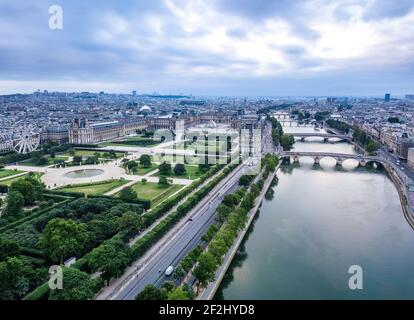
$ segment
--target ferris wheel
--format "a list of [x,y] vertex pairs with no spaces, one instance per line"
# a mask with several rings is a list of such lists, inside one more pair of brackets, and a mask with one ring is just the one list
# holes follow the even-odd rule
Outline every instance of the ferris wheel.
[[35,127],[31,125],[26,123],[18,122],[11,131],[11,141],[13,149],[17,152],[25,154],[36,150],[40,143],[40,133],[36,132]]

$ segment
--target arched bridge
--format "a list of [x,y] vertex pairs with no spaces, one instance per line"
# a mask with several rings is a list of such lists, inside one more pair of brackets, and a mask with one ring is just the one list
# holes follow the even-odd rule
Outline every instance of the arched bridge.
[[387,162],[384,158],[376,156],[369,156],[361,155],[345,154],[325,152],[311,152],[291,151],[287,151],[289,152],[284,152],[279,155],[282,157],[288,157],[292,158],[294,162],[299,162],[300,157],[309,157],[313,158],[315,164],[319,164],[321,159],[326,157],[335,158],[337,166],[342,166],[343,161],[350,159],[358,160],[360,166],[364,166],[370,163],[382,164],[383,165],[387,163]]
[[337,138],[343,140],[351,140],[352,138],[351,136],[344,134],[338,134],[326,133],[320,132],[322,133],[315,132],[311,133],[286,133],[288,134],[297,137],[301,138],[302,142],[307,137],[320,137],[324,138],[325,141],[328,141],[329,138]]

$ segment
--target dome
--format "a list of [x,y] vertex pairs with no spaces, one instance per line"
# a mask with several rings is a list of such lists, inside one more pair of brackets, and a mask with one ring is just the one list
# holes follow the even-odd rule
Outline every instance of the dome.
[[149,106],[145,105],[138,110],[140,111],[151,111],[151,108]]

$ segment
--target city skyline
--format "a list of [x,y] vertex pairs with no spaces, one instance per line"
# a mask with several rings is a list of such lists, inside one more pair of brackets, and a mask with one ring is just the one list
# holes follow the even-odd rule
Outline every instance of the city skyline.
[[[382,96],[389,92],[393,98],[414,92],[413,51],[414,1],[401,1],[397,7],[386,1],[277,1],[166,1],[123,1],[122,4],[106,1],[85,4],[79,1],[15,3],[0,1],[1,26],[0,31],[0,94],[29,93],[38,90],[60,91],[127,92],[150,93],[156,91],[162,93],[225,96]],[[63,30],[51,30],[48,25],[50,5],[59,4],[63,11]]]

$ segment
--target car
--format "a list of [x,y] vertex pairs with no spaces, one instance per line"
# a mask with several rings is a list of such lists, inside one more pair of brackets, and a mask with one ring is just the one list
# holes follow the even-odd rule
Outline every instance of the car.
[[193,220],[193,218],[189,218],[188,221],[192,222]]
[[165,275],[168,277],[169,276],[173,273],[174,269],[174,268],[173,266],[169,266],[165,271]]

